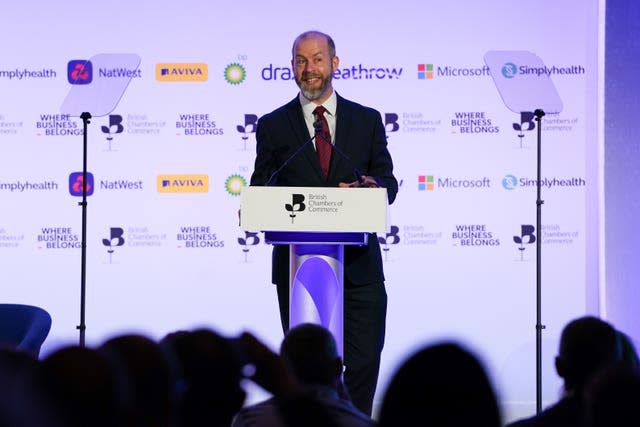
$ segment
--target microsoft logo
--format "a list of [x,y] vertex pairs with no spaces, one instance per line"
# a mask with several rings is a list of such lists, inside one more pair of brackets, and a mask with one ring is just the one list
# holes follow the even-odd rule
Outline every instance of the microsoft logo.
[[427,79],[433,79],[434,76],[433,71],[433,64],[418,64],[418,79],[422,80]]
[[419,175],[418,178],[418,190],[421,191],[433,191],[434,189],[434,176],[430,175],[424,176],[426,175]]

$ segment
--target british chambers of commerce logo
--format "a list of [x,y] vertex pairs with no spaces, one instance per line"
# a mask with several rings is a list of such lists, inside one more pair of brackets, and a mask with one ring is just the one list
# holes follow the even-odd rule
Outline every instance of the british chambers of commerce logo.
[[[83,185],[84,183],[83,172],[74,172],[69,175],[69,191],[72,196],[78,197],[83,195]],[[88,172],[86,174],[87,179],[86,186],[86,195],[89,196],[93,194],[94,188],[94,177],[92,173]]]
[[83,85],[90,84],[93,79],[93,66],[90,60],[72,60],[68,62],[67,71],[67,76],[69,84],[78,85]]
[[293,225],[296,213],[305,211],[306,207],[305,203],[305,196],[302,194],[298,194],[294,193],[292,196],[292,204],[285,204],[285,209],[289,214]]

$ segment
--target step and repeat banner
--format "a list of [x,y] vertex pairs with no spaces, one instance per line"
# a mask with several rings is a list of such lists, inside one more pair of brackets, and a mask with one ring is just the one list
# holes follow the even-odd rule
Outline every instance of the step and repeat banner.
[[[302,31],[315,28],[333,35],[341,65],[334,75],[334,86],[339,94],[380,111],[401,190],[390,210],[390,230],[381,239],[389,299],[387,337],[377,399],[399,363],[421,344],[454,338],[473,349],[487,365],[508,413],[533,411],[535,389],[536,237],[542,241],[542,304],[545,401],[556,400],[561,386],[552,366],[559,333],[569,319],[598,309],[599,192],[598,188],[598,6],[596,0],[518,4],[505,0],[479,4],[463,2],[324,2],[321,10],[276,1],[223,6],[207,2],[113,2],[80,7],[70,2],[29,1],[1,7],[3,53],[0,63],[0,248],[1,301],[40,305],[52,313],[53,327],[42,353],[77,341],[80,310],[83,138],[82,121],[62,107],[70,91],[99,79],[130,77],[129,86],[98,92],[96,103],[115,97],[115,107],[91,118],[87,134],[87,235],[86,304],[87,344],[98,344],[114,334],[136,332],[159,338],[173,330],[205,326],[232,335],[250,329],[276,349],[282,337],[274,288],[270,283],[270,249],[261,233],[245,232],[238,227],[239,194],[252,172],[258,118],[298,95],[290,66],[292,41]],[[545,75],[553,82],[564,108],[536,123],[532,111],[512,112],[505,104],[482,57],[490,50],[526,50],[544,60],[544,69],[504,63],[504,75]],[[536,154],[538,126],[542,136],[542,229],[536,230]],[[100,54],[138,55],[141,64],[97,61],[86,61]]]

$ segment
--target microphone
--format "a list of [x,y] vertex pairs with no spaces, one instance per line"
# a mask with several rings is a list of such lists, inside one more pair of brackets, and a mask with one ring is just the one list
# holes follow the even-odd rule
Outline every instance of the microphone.
[[314,132],[313,136],[303,144],[283,162],[283,164],[274,171],[264,185],[269,186],[273,184],[273,181],[277,174],[287,166],[291,160],[297,156],[300,152],[313,142],[317,134],[322,131],[322,123],[319,119],[313,122]]

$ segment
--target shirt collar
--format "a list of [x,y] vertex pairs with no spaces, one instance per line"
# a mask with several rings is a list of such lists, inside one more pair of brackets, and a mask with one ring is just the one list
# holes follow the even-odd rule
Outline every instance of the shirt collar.
[[[314,102],[310,101],[306,98],[300,92],[299,96],[299,100],[302,107],[303,113],[305,117],[309,117],[313,115],[313,110],[318,106]],[[333,90],[329,98],[322,104],[325,108],[328,113],[335,117],[336,113],[337,105],[337,95],[335,90]]]

